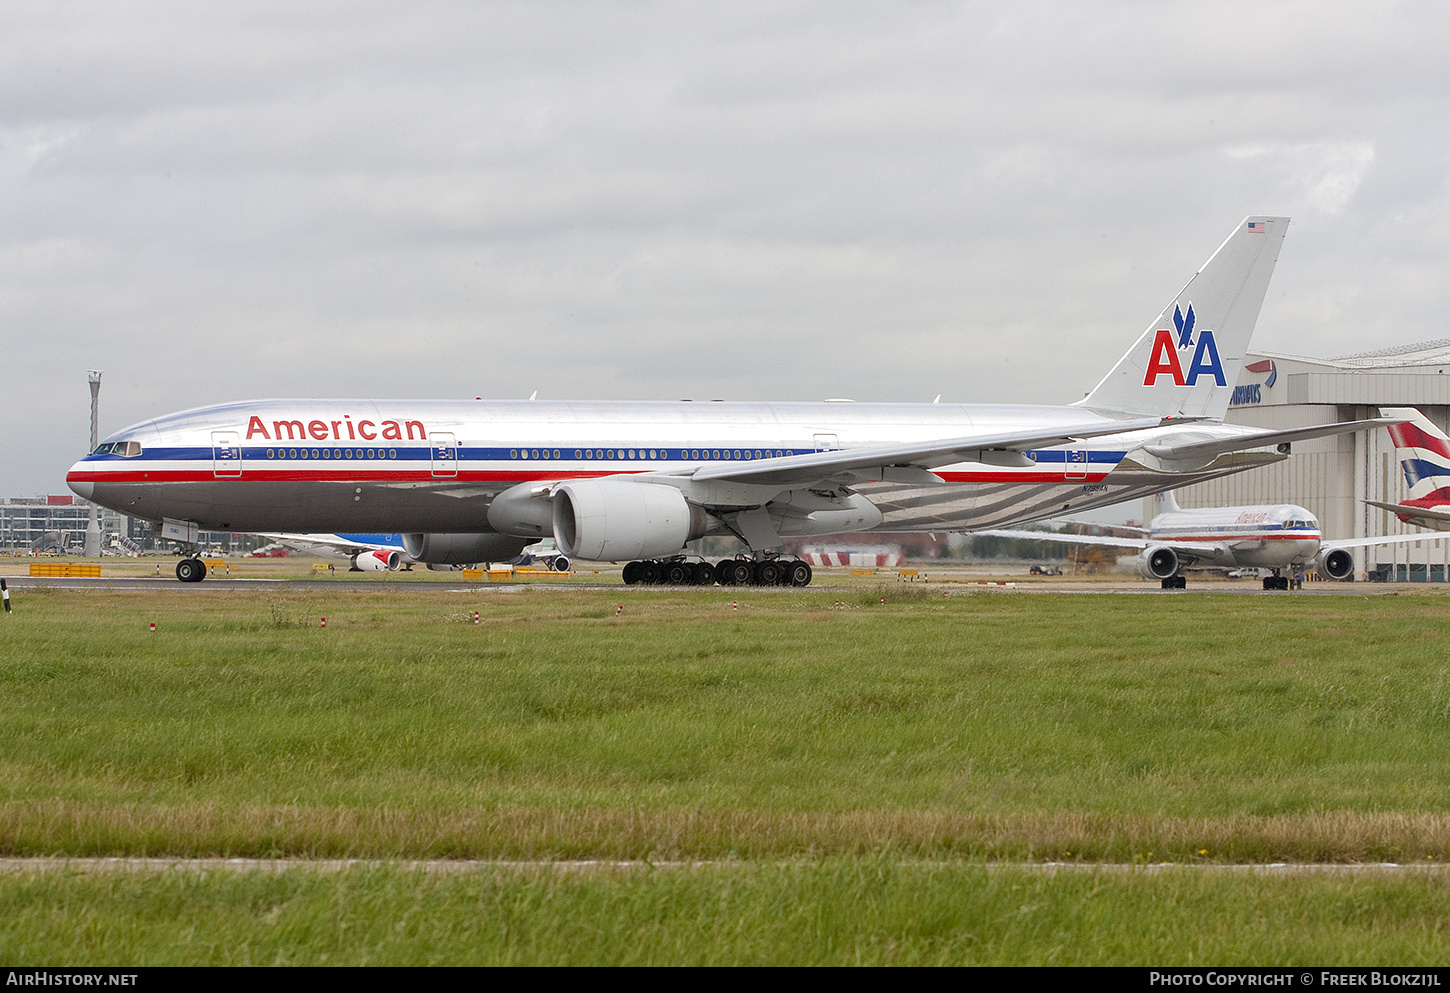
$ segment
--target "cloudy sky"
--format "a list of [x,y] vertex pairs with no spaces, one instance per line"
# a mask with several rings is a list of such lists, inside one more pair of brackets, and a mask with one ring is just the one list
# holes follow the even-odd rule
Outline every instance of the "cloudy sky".
[[1437,3],[821,2],[208,2],[9,0],[0,8],[0,331],[5,423],[0,435],[0,497],[64,491],[64,470],[88,445],[87,368],[103,368],[102,436],[148,416],[214,401],[267,396],[543,397],[1072,401],[1087,391],[1246,213],[1286,213],[1294,218],[1255,340],[1259,348],[1326,356],[1449,336],[1440,317],[1450,266],[1449,6]]

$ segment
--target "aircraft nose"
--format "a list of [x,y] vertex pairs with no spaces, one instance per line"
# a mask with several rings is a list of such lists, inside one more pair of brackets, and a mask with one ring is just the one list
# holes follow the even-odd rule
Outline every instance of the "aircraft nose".
[[78,478],[78,473],[81,463],[77,463],[68,473],[66,481],[67,485],[72,491],[83,499],[91,500],[94,492],[94,483],[90,481],[84,481]]

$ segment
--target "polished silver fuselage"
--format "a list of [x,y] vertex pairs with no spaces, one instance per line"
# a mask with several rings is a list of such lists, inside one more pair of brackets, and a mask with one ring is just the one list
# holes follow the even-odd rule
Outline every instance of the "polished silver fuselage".
[[[704,465],[1008,431],[1023,433],[1098,416],[1106,427],[1126,416],[1061,406],[834,403],[448,401],[444,400],[255,400],[204,407],[142,422],[115,434],[71,469],[66,480],[76,492],[131,517],[191,521],[205,529],[243,531],[489,532],[489,503],[500,493],[523,482],[687,472]],[[1222,454],[1200,465],[1165,465],[1138,450],[1166,429],[1114,435],[1032,452],[1030,466],[962,463],[932,469],[939,481],[858,481],[852,486],[883,512],[877,531],[959,531],[1018,524],[1110,504],[1278,460],[1273,452]]]

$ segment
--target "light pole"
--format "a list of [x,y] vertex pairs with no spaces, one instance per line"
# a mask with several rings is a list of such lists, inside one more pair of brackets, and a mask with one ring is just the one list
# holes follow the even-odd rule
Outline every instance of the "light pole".
[[[94,452],[98,444],[98,404],[102,372],[97,370],[87,370],[91,397],[90,446],[87,453]],[[84,556],[88,558],[100,557],[101,551],[101,537],[97,506],[92,502],[89,509],[89,519],[86,530],[83,549]]]

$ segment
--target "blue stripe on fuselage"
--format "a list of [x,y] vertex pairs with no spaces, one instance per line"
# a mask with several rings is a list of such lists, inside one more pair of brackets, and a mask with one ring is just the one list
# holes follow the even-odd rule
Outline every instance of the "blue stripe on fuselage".
[[[358,446],[273,444],[268,446],[246,446],[241,449],[242,460],[249,462],[308,461],[432,461],[435,449],[428,447]],[[732,444],[728,450],[732,456],[739,451],[740,458],[720,459],[707,456],[705,447],[686,449],[616,445],[608,447],[593,445],[588,448],[550,445],[550,452],[559,451],[557,461],[610,461],[648,464],[663,461],[688,462],[755,461],[759,450],[761,459],[778,457],[774,453],[785,449],[746,448]],[[210,462],[215,452],[211,447],[146,448],[140,456],[129,457],[110,454],[88,454],[83,462],[129,463],[135,461]],[[556,459],[532,459],[529,453],[539,449],[531,448],[463,447],[453,450],[460,461],[483,462],[550,462]],[[1083,457],[1074,464],[1118,464],[1127,452],[1074,450],[1071,454]],[[1024,453],[1040,464],[1067,463],[1069,452],[1065,450],[1040,450]],[[791,449],[791,454],[811,454],[839,449],[803,449]],[[711,445],[709,451],[726,452],[726,448]],[[631,452],[640,453],[634,458],[619,454]],[[652,451],[659,453],[654,459],[647,455]]]

